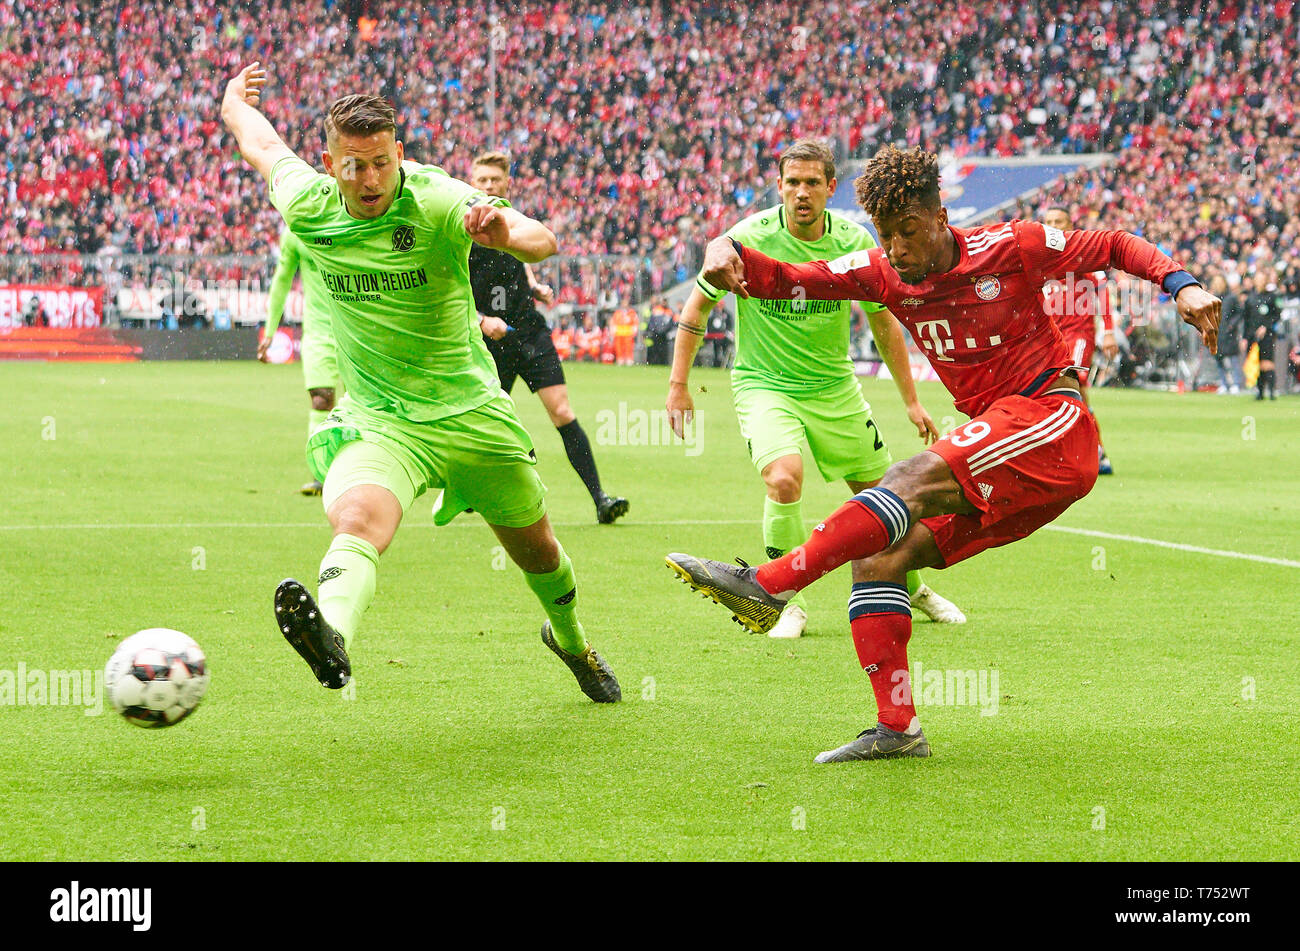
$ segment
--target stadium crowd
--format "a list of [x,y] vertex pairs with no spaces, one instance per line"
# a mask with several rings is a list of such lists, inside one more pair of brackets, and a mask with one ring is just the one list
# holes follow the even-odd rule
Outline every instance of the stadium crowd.
[[[229,0],[125,0],[100,4],[29,0],[0,6],[0,252],[117,252],[268,257],[280,228],[261,182],[244,167],[219,123],[217,104],[224,79],[253,58],[269,64],[273,82],[263,108],[296,150],[317,154],[323,105],[345,92],[375,88],[396,101],[408,156],[463,174],[474,153],[494,144],[513,155],[514,203],[553,226],[563,253],[622,256],[600,275],[587,263],[554,277],[560,302],[597,305],[600,293],[643,299],[692,273],[701,244],[763,195],[782,145],[810,133],[832,139],[843,154],[867,154],[887,140],[923,145],[951,156],[1107,150],[1118,160],[1059,185],[1047,198],[1086,210],[1086,223],[1138,229],[1234,284],[1262,262],[1277,268],[1282,282],[1300,280],[1294,124],[1300,85],[1300,46],[1293,3],[958,0],[881,5],[865,1],[722,4],[697,0],[618,6],[586,0],[531,0],[503,7],[494,27],[493,6],[279,0],[249,6]],[[496,133],[489,119],[489,60],[495,60]],[[242,265],[215,265],[217,278],[240,277]]]

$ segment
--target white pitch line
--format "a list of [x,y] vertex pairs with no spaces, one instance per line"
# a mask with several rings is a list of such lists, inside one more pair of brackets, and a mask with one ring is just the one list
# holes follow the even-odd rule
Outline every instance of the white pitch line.
[[1155,539],[1054,525],[1046,525],[1045,530],[1155,546],[1170,549],[1214,556],[1244,560],[1295,568],[1300,568],[1300,561],[1291,560],[1234,551],[1215,549]]
[[[241,529],[248,530],[281,529],[328,529],[328,524],[323,520],[319,522],[274,523],[213,522],[209,523],[99,523],[31,525],[0,525],[0,531],[171,530]],[[1157,539],[1048,524],[1044,530],[1154,546],[1168,549],[1300,569],[1300,561],[1178,543]],[[759,521],[755,519],[661,520],[628,522],[626,527],[647,526],[756,525]],[[553,526],[560,528],[590,527],[593,523],[583,522],[552,522]],[[468,528],[482,525],[472,521],[456,521],[445,527]],[[408,523],[409,528],[435,528],[431,523]]]

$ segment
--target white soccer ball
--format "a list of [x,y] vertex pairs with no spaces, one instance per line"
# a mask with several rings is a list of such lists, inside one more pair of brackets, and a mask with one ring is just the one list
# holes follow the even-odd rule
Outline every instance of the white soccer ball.
[[188,716],[200,702],[207,688],[209,677],[205,655],[197,643],[184,633],[166,628],[153,628],[140,631],[123,641],[107,663],[104,680],[109,700],[113,708],[131,723],[148,728],[171,726]]

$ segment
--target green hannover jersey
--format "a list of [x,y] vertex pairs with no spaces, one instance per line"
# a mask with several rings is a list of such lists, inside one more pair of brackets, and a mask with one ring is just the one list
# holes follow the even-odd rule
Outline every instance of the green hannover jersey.
[[508,205],[451,177],[435,166],[403,162],[399,186],[390,209],[376,219],[356,219],[347,212],[335,181],[294,156],[277,161],[271,175],[270,199],[318,269],[324,305],[330,312],[340,362],[340,375],[351,398],[365,407],[413,421],[430,421],[469,412],[500,394],[499,376],[480,332],[468,273],[469,236],[462,222],[468,207],[485,202]]
[[[851,303],[847,301],[801,301],[757,299],[737,299],[736,360],[732,375],[733,387],[754,386],[776,389],[796,395],[825,394],[840,386],[857,385],[852,361],[849,357]],[[820,239],[810,242],[797,239],[788,230],[783,206],[776,206],[742,219],[725,233],[743,244],[786,263],[832,260],[850,252],[877,247],[866,228],[828,212],[824,215],[825,231]],[[696,285],[710,300],[719,301],[726,293],[710,286],[700,275]],[[880,310],[882,305],[864,302],[860,305],[869,314]]]
[[332,341],[332,331],[329,313],[324,304],[326,293],[320,280],[319,271],[300,239],[285,227],[280,234],[280,254],[270,283],[266,334],[274,334],[282,318],[284,306],[296,272],[301,271],[303,296],[302,331],[304,335],[311,334],[319,338]]

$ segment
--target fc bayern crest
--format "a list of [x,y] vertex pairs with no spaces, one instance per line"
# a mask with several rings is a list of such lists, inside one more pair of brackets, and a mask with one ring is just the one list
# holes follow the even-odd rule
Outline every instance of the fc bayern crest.
[[415,238],[413,227],[408,225],[403,225],[394,229],[392,236],[392,250],[398,252],[405,252],[410,250],[414,245]]
[[981,300],[989,301],[994,299],[999,295],[1001,288],[1000,282],[996,276],[988,275],[978,279],[975,283],[974,287],[977,295]]

